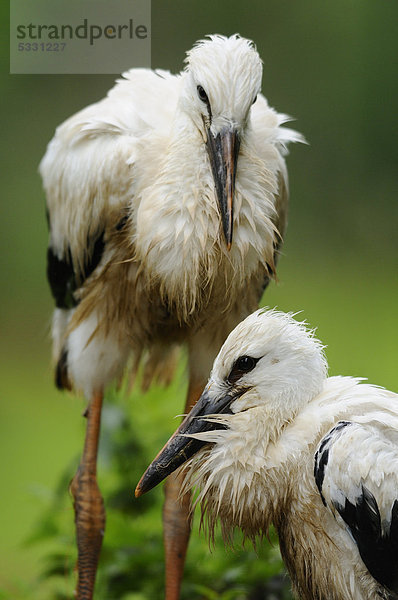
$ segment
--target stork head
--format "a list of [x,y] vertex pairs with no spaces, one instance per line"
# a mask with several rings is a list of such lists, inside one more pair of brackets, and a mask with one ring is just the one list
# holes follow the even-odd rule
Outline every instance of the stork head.
[[161,452],[148,468],[137,487],[136,495],[140,495],[153,487],[207,444],[212,441],[215,445],[211,452],[222,449],[224,460],[229,451],[242,464],[253,455],[258,456],[265,452],[268,442],[276,439],[281,429],[294,418],[303,407],[321,391],[326,377],[327,365],[321,345],[304,323],[297,322],[291,315],[274,310],[266,311],[260,309],[241,322],[228,337],[215,360],[209,381],[199,400]]
[[255,101],[261,87],[262,67],[261,60],[252,42],[236,35],[229,37],[215,35],[197,43],[187,54],[187,63],[180,103],[181,107],[191,119],[200,132],[206,144],[221,214],[223,229],[228,249],[231,247],[233,230],[233,203],[236,172],[241,138],[244,134],[248,123],[251,106]]

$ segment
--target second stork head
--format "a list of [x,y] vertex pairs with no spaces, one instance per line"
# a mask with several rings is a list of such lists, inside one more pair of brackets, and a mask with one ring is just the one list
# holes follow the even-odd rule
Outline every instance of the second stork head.
[[273,310],[267,311],[260,309],[245,319],[231,332],[215,360],[209,381],[199,400],[173,436],[148,468],[137,487],[135,495],[139,496],[152,488],[209,443],[215,443],[226,461],[226,456],[238,457],[241,464],[250,461],[253,455],[263,452],[269,441],[276,439],[283,426],[295,417],[306,404],[320,392],[326,379],[327,365],[320,343],[306,327],[304,323],[297,322],[291,315]]
[[235,35],[228,38],[221,36],[213,36],[198,43],[187,55],[187,64],[180,106],[190,117],[200,132],[206,144],[220,210],[224,234],[228,250],[231,246],[233,233],[233,206],[236,174],[240,144],[248,124],[250,110],[261,88],[262,68],[261,60],[252,42]]

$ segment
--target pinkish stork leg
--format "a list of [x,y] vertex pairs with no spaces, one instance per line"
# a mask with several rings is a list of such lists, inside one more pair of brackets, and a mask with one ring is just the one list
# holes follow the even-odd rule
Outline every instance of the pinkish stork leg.
[[[182,481],[182,477],[173,473],[167,480],[165,486],[165,500],[163,510],[164,544],[165,548],[165,581],[166,587],[165,600],[178,600],[183,573],[187,549],[191,530],[190,504],[191,496],[188,492],[180,499],[180,492]],[[204,387],[204,383],[200,383],[193,380],[191,375],[185,409],[185,413],[189,412],[200,396]]]
[[74,500],[75,520],[78,551],[78,580],[75,595],[78,600],[92,600],[96,574],[101,548],[105,525],[105,510],[103,500],[96,479],[96,467],[103,393],[94,393],[85,415],[87,419],[87,425],[84,449],[81,461],[70,487]]

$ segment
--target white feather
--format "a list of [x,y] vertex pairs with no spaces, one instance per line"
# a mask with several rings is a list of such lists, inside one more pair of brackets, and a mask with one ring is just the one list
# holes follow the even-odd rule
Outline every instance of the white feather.
[[[252,539],[267,532],[273,522],[280,535],[281,549],[299,596],[305,598],[334,598],[352,600],[368,600],[389,595],[373,577],[361,558],[357,545],[346,524],[336,511],[336,502],[344,506],[346,499],[355,505],[362,493],[363,485],[375,496],[384,532],[389,530],[393,503],[398,499],[398,395],[350,377],[327,377],[327,366],[322,346],[305,324],[297,322],[292,316],[276,311],[259,310],[248,317],[232,331],[217,356],[206,390],[208,401],[236,393],[237,399],[231,403],[231,413],[208,418],[227,427],[191,436],[210,443],[186,464],[185,490],[196,487],[200,490],[196,501],[202,504],[202,519],[206,520],[212,538],[216,522],[219,518],[228,541],[234,527],[239,527]],[[258,359],[255,367],[231,385],[228,378],[235,362],[242,355]],[[320,446],[327,459],[320,494],[314,476],[315,453]],[[342,420],[350,424],[342,429],[332,429]]]
[[[168,339],[173,342],[205,338],[202,351],[197,343],[195,360],[204,367],[199,379],[207,376],[206,370],[226,335],[238,321],[256,307],[262,282],[274,263],[274,252],[286,223],[287,175],[284,160],[287,142],[304,141],[300,135],[280,126],[288,119],[269,107],[265,98],[260,94],[262,63],[252,42],[235,35],[229,38],[214,36],[200,42],[189,52],[185,70],[177,75],[137,68],[126,72],[104,99],[82,110],[59,126],[40,165],[49,211],[51,248],[59,260],[70,257],[75,271],[84,274],[84,266],[93,254],[96,235],[103,231],[105,248],[101,261],[89,279],[74,295],[80,301],[68,326],[61,330],[55,315],[56,340],[66,340],[76,327],[83,336],[81,343],[76,343],[77,332],[69,345],[71,364],[78,365],[83,353],[88,361],[89,352],[85,348],[82,321],[98,319],[97,335],[101,347],[109,334],[109,345],[115,345],[117,358],[126,362],[126,344],[138,356],[161,336],[166,312],[170,315]],[[226,250],[212,172],[206,148],[208,112],[197,91],[197,85],[205,86],[210,100],[212,115],[211,130],[214,135],[227,123],[239,130],[241,141],[236,180],[233,245],[230,251]],[[88,390],[107,382],[104,375],[95,380],[96,369],[89,368],[75,377],[74,384]],[[124,234],[116,235],[116,226],[124,215],[129,215]],[[110,377],[125,365],[103,371]],[[202,360],[198,355],[210,349],[209,358]],[[199,332],[205,325],[208,329],[206,337]],[[181,334],[180,326],[190,333]],[[61,344],[56,341],[56,354]]]

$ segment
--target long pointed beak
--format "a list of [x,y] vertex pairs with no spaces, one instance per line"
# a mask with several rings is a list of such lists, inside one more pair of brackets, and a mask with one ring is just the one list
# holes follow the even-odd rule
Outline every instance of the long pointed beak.
[[213,175],[221,216],[224,234],[228,250],[231,248],[233,232],[233,203],[235,188],[235,182],[237,163],[240,145],[240,139],[237,131],[229,127],[225,127],[215,137],[210,130],[208,130],[207,143],[207,148]]
[[161,451],[149,466],[141,478],[135,490],[135,496],[138,497],[145,493],[157,485],[180,466],[200,450],[208,442],[187,437],[191,434],[217,429],[221,429],[223,425],[206,420],[206,416],[211,415],[229,412],[230,403],[237,397],[227,394],[220,397],[213,398],[209,395],[208,388],[205,389],[200,398],[177,430],[169,440]]

